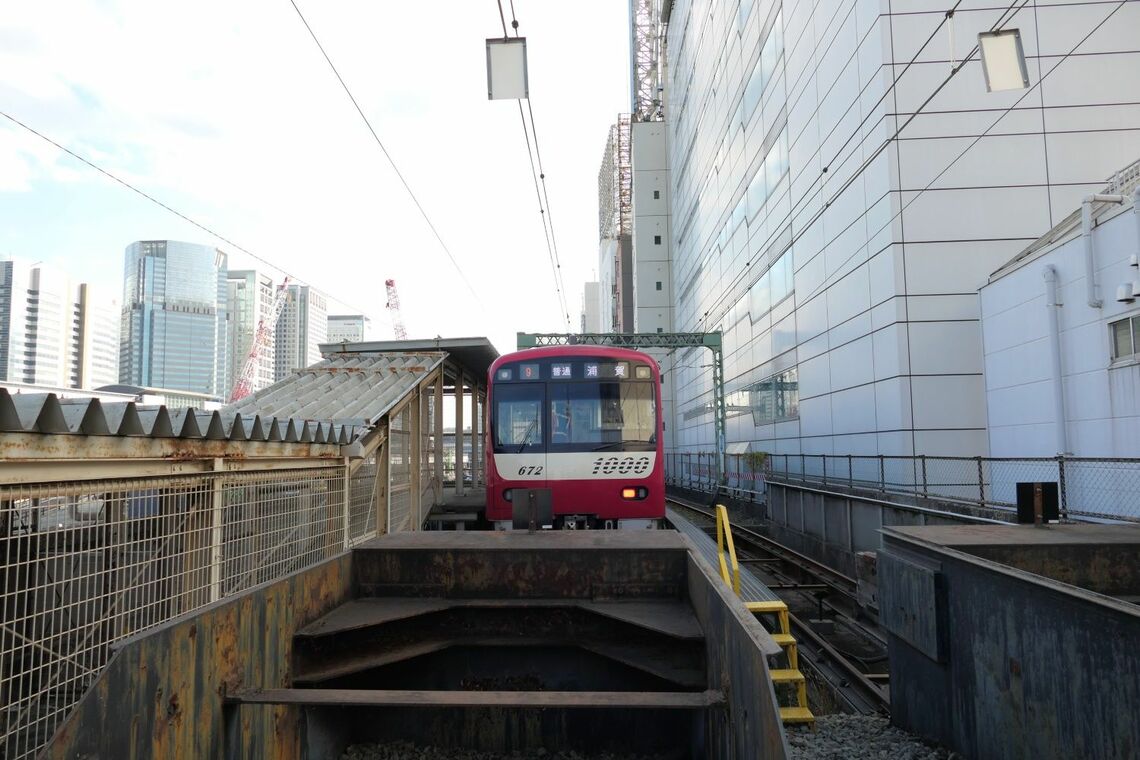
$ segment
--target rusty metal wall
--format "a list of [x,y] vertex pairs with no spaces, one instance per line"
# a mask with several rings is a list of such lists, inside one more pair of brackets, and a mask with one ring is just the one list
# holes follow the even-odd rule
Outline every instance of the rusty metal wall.
[[[878,568],[881,606],[894,599],[895,614],[883,618],[892,628],[889,645],[893,723],[939,741],[967,757],[1006,760],[1029,758],[1135,758],[1140,751],[1140,724],[1134,712],[1140,698],[1140,608],[1011,570],[950,550],[895,539],[887,533]],[[914,626],[901,625],[919,613],[906,605],[921,606],[927,618],[917,647]],[[921,587],[928,596],[932,583],[936,599],[924,599]]]
[[732,593],[730,588],[705,565],[691,549],[688,555],[687,580],[689,600],[705,634],[710,688],[723,690],[729,703],[724,714],[711,716],[707,727],[708,756],[728,760],[774,760],[788,757],[788,748],[766,657],[781,652],[770,636]]
[[244,707],[228,734],[223,722],[223,697],[240,689],[289,686],[293,632],[351,598],[351,555],[346,553],[262,587],[237,595],[117,644],[109,664],[40,756],[44,760],[73,760],[77,758],[113,758],[120,760],[159,758],[195,760],[199,758],[299,758],[302,744],[300,709],[295,707]]

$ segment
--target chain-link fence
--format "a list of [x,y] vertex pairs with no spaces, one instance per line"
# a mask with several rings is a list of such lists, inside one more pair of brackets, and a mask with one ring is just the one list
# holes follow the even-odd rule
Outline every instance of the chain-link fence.
[[721,487],[750,499],[763,490],[767,478],[829,486],[868,490],[886,494],[901,494],[1003,511],[1015,512],[1017,483],[1056,482],[1061,517],[1140,521],[1140,458],[1102,459],[1067,457],[1039,458],[1010,458],[918,456],[912,457],[754,453],[725,455],[725,479],[721,484],[716,455],[709,452],[673,452],[666,456],[666,481],[672,486],[708,491]]
[[0,487],[0,729],[0,759],[31,758],[42,748],[107,662],[110,644],[218,600],[334,556],[376,533],[376,459],[363,461],[350,478],[343,461],[308,463],[298,468]]

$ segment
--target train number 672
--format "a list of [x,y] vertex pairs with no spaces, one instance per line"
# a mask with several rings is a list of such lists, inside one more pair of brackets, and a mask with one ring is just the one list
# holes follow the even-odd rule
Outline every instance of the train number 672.
[[543,468],[542,466],[521,466],[518,471],[518,476],[535,475],[541,475]]

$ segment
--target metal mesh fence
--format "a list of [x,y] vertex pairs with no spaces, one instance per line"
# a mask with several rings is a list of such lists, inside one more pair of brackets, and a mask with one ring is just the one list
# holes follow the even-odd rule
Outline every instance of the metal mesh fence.
[[352,478],[346,515],[344,463],[278,470],[64,484],[0,487],[0,557],[3,563],[0,594],[0,756],[6,760],[32,757],[48,740],[106,663],[110,644],[222,598],[331,557],[375,530],[375,506],[368,499],[375,490],[375,462],[362,466]]
[[709,452],[673,452],[666,456],[666,478],[669,485],[707,491],[726,488],[751,498],[763,491],[766,478],[796,481],[815,485],[865,489],[887,494],[902,494],[1014,513],[1017,483],[1056,482],[1061,517],[1140,521],[1140,458],[1106,459],[1065,457],[1037,458],[940,457],[926,456],[910,457],[755,453],[726,455],[724,483],[720,482],[716,454]]

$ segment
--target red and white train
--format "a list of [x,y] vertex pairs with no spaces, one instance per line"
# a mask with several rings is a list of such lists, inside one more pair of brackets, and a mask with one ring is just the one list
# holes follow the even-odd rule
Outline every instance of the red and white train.
[[499,357],[489,369],[486,456],[486,517],[499,530],[513,527],[514,503],[535,488],[550,500],[553,528],[655,528],[664,517],[664,468],[660,370],[655,360],[643,353],[629,349],[599,346],[573,345],[527,349]]

